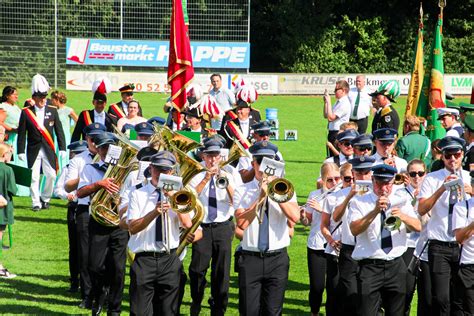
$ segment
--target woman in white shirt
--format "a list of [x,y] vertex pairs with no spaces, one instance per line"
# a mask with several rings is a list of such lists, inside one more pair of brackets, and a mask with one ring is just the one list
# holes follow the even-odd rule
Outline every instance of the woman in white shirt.
[[134,126],[139,123],[148,121],[146,119],[138,115],[139,111],[139,102],[135,100],[133,100],[129,102],[128,107],[128,115],[118,120],[117,125],[117,127],[120,131],[126,123]]
[[307,258],[310,283],[309,301],[312,315],[318,315],[321,307],[323,294],[325,286],[326,263],[325,246],[325,240],[320,229],[321,223],[322,205],[326,196],[330,194],[338,185],[341,179],[339,173],[339,167],[334,163],[324,163],[321,168],[322,188],[311,192],[308,197],[307,204],[303,207],[304,211],[302,221],[303,225],[311,225],[311,230],[308,238],[307,247]]

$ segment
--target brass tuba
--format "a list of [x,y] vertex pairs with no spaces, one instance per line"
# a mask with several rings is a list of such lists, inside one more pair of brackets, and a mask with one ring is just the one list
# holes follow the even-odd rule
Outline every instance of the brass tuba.
[[[119,225],[120,220],[118,207],[120,198],[119,193],[112,195],[108,193],[105,189],[101,188],[94,195],[91,201],[91,215],[99,224],[110,227],[115,227]],[[114,165],[110,164],[107,169],[104,175],[104,178],[114,178],[114,183],[121,186],[130,172],[138,168],[138,163],[136,159],[136,155],[139,149],[138,147],[121,134],[116,134],[116,136],[119,140],[119,145],[122,149],[118,162]]]
[[176,157],[178,161],[179,165],[179,170],[178,172],[182,179],[183,186],[186,186],[193,177],[197,174],[203,171],[208,170],[198,162],[192,158],[188,156],[185,152],[171,145],[168,150],[172,152]]
[[186,153],[201,146],[202,145],[193,140],[185,136],[173,131],[169,128],[165,126],[161,126],[154,124],[155,132],[153,136],[149,140],[149,144],[156,149],[159,150],[164,148],[166,150],[173,151],[169,148],[177,148]]
[[196,192],[189,187],[187,187],[179,191],[174,194],[171,199],[171,206],[174,211],[181,214],[185,214],[190,212],[194,210],[195,211],[194,215],[192,219],[192,226],[181,233],[179,246],[176,252],[178,256],[182,253],[187,244],[187,239],[188,235],[195,232],[201,223],[203,219],[204,215],[204,209],[202,203],[195,197],[197,196]]

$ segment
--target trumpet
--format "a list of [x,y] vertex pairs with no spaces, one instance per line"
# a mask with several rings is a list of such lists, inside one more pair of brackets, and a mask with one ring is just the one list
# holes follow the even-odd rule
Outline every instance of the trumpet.
[[[390,215],[386,217],[383,224],[384,228],[390,231],[399,230],[401,226],[402,222],[400,218],[396,216],[394,216],[390,214]],[[387,209],[389,209],[393,207],[400,206],[404,205],[406,203],[407,199],[406,197],[397,197],[399,198],[391,202],[389,202]],[[383,210],[384,212],[387,210]]]
[[220,189],[226,189],[228,187],[229,183],[229,181],[227,177],[221,173],[216,177],[216,187]]
[[405,175],[402,173],[397,173],[396,175],[395,173],[394,180],[394,184],[397,185],[402,185],[405,181]]

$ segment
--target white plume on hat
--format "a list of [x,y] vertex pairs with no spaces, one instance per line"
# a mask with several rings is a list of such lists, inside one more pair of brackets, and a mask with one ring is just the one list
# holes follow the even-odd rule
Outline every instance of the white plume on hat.
[[219,105],[214,97],[208,94],[203,97],[202,98],[200,104],[200,109],[202,114],[206,114],[210,116],[209,117],[213,118],[223,116],[223,112]]
[[200,84],[194,83],[190,85],[186,88],[187,97],[188,96],[195,96],[197,101],[198,101],[202,98],[203,94],[203,90]]
[[258,98],[258,94],[254,86],[252,85],[245,85],[240,88],[240,89],[236,94],[237,101],[238,99],[242,100],[248,103],[252,103],[256,102]]
[[244,85],[245,87],[245,82],[243,78],[239,75],[236,75],[232,77],[231,82],[232,85],[234,90],[234,93],[237,93]]
[[31,89],[32,94],[38,93],[42,93],[47,94],[50,88],[49,84],[45,77],[39,74],[37,74],[32,78],[32,82]]
[[107,94],[111,92],[112,90],[112,84],[110,80],[108,78],[104,77],[105,78],[101,78],[93,82],[92,87],[92,91],[93,93],[98,92],[103,94]]

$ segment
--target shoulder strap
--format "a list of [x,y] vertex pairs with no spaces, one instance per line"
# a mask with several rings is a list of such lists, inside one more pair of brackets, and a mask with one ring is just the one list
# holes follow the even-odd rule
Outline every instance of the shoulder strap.
[[384,108],[381,111],[381,116],[383,116],[387,115],[392,112],[392,110],[390,106],[388,106]]

